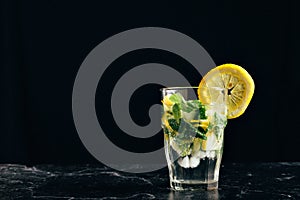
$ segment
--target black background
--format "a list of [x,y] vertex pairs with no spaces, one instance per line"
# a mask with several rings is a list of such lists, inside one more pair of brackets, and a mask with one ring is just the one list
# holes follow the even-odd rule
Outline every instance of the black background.
[[[97,162],[87,151],[79,139],[73,122],[72,111],[72,90],[77,71],[84,59],[91,50],[106,38],[123,31],[134,28],[152,26],[169,28],[184,33],[199,42],[209,53],[217,65],[230,62],[243,66],[252,76],[256,85],[255,94],[245,114],[229,122],[225,134],[224,161],[300,161],[300,155],[298,150],[300,129],[298,93],[299,89],[299,65],[296,60],[299,55],[299,33],[296,27],[299,23],[298,18],[296,1],[283,1],[279,3],[272,1],[193,1],[62,1],[55,0],[34,1],[1,1],[0,48],[1,52],[0,81],[0,163],[76,163]],[[182,66],[190,77],[190,81],[196,85],[202,78],[195,76],[188,63],[177,57],[161,51],[143,50],[124,55],[111,66],[99,83],[109,88],[115,84],[114,79],[122,75],[121,66],[133,66],[140,63],[157,61],[175,67]],[[140,117],[145,116],[148,111],[141,109],[161,100],[157,91],[158,87],[154,85],[141,87],[135,94],[137,100],[150,90],[153,94],[149,100],[140,105],[136,99],[131,106],[132,115],[138,124],[146,124],[149,119]],[[130,149],[146,150],[154,146],[138,145],[130,141],[122,140],[122,145]],[[97,111],[101,110],[101,95],[109,99],[110,95],[107,91],[97,91]],[[158,147],[162,145],[162,139],[159,135],[156,139]],[[134,104],[140,109],[132,108]],[[116,133],[113,138],[118,139]]]

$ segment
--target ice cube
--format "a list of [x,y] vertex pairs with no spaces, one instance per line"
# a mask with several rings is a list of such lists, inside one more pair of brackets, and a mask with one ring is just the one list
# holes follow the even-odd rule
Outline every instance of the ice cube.
[[194,157],[192,156],[189,161],[189,164],[191,168],[194,168],[198,166],[200,162],[200,158]]
[[206,157],[206,152],[204,151],[199,150],[199,151],[194,152],[192,153],[192,157],[198,158],[201,159],[205,157]]
[[200,150],[196,150],[198,151],[193,151],[192,154],[193,157],[197,157],[200,158]]
[[196,114],[196,111],[191,111],[190,113],[182,111],[181,112],[181,113],[183,117],[186,121],[190,121],[193,120]]
[[175,141],[174,139],[170,139],[170,144],[173,149],[180,155],[182,152],[182,151],[179,146]]
[[211,134],[207,137],[206,145],[206,149],[207,151],[214,150],[215,150],[215,149],[217,145],[217,139],[215,134],[213,133]]
[[189,168],[190,167],[190,163],[189,158],[188,156],[183,157],[185,158],[180,158],[178,159],[178,163],[181,167],[185,168]]
[[202,159],[206,157],[206,152],[204,151],[200,151],[199,154],[200,159]]
[[208,151],[207,153],[207,157],[210,158],[215,158],[216,154],[215,156],[215,151]]

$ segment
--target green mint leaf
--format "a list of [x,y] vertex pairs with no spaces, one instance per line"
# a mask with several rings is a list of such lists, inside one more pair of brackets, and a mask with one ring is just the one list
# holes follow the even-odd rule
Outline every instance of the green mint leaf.
[[207,119],[206,110],[204,105],[201,105],[199,109],[200,115],[200,119]]
[[207,139],[206,135],[200,132],[197,132],[196,137],[204,140],[208,140]]
[[198,100],[191,100],[187,102],[189,103],[188,104],[192,107],[194,108],[192,109],[197,109],[199,112],[198,117],[199,115],[200,119],[207,119],[206,110],[205,106]]
[[221,125],[225,127],[227,124],[227,117],[217,113],[216,111],[214,114],[214,124],[219,125]]
[[178,123],[177,120],[173,119],[168,119],[168,122],[170,126],[174,131],[178,131],[179,130],[180,122],[181,121],[180,119]]
[[200,101],[198,100],[190,100],[189,102],[194,106],[197,108],[198,108],[202,105]]
[[169,128],[164,127],[163,130],[165,134],[169,135],[170,133],[171,132],[167,129]]
[[169,135],[173,137],[177,136],[175,135],[177,134],[173,131],[171,131],[167,128],[165,127],[163,128],[164,134],[165,134]]
[[206,135],[207,131],[206,131],[200,127],[202,129],[195,128],[191,123],[187,122],[183,119],[181,119],[181,121],[178,132],[178,137],[182,139],[191,139],[195,137],[197,137],[205,140],[207,139]]
[[198,131],[204,134],[206,134],[208,130],[207,129],[205,130],[201,127],[200,126],[196,129],[198,129]]
[[173,106],[172,110],[174,119],[178,122],[179,122],[179,120],[181,117],[180,107],[179,107],[178,103],[175,103]]
[[169,100],[180,105],[182,104],[184,100],[182,95],[178,93],[174,93],[176,94],[172,94],[169,98]]

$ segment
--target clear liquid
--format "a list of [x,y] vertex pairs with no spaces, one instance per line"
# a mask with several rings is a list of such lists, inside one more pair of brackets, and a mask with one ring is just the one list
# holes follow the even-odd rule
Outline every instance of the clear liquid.
[[[184,159],[180,157],[180,158],[172,162],[169,159],[168,164],[170,175],[170,184],[172,189],[177,190],[196,190],[200,189],[207,190],[213,190],[218,188],[219,172],[222,154],[222,151],[207,151],[206,154],[209,155],[214,155],[214,157],[210,157],[198,158],[199,164],[195,167],[184,167],[180,164],[180,160]],[[177,153],[171,149],[170,149],[169,153],[173,155]]]

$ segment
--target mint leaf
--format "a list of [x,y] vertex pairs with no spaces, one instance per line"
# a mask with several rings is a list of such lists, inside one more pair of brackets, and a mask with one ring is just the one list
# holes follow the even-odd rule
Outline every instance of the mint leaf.
[[170,131],[168,128],[164,127],[163,129],[165,134],[170,135],[170,136],[175,137],[176,135],[177,134],[173,131]]
[[207,139],[206,135],[205,135],[207,131],[202,130],[194,127],[191,123],[187,122],[183,119],[181,119],[181,121],[180,125],[179,130],[178,129],[179,134],[178,136],[183,139],[190,139],[196,137],[206,140]]
[[184,100],[182,95],[178,93],[174,93],[176,94],[172,94],[169,98],[169,100],[170,100],[175,103],[178,103],[180,106],[182,104]]
[[196,137],[204,140],[208,140],[207,139],[206,135],[200,132],[197,132]]
[[211,121],[209,124],[208,128],[206,128],[210,130],[218,137],[216,138],[220,138],[222,133],[223,133],[223,131],[226,126],[227,122],[227,118],[226,116],[219,113],[215,112]]
[[227,117],[220,114],[216,112],[214,114],[214,124],[217,125],[221,125],[225,127],[227,124]]
[[202,104],[199,100],[191,100],[189,101],[192,105],[193,103],[193,105],[195,108],[199,108],[203,105]]
[[168,119],[168,122],[170,126],[174,131],[178,131],[179,129],[181,119],[178,123],[175,119]]
[[204,105],[198,100],[191,100],[189,101],[188,102],[188,106],[189,104],[192,108],[193,106],[193,109],[197,109],[199,112],[198,117],[199,115],[200,119],[207,119],[206,113],[206,109]]
[[178,103],[175,103],[173,106],[172,110],[174,118],[178,123],[179,121],[179,120],[181,117],[180,107],[179,107]]
[[164,127],[163,130],[165,134],[169,135],[170,133],[171,132],[167,129],[169,128]]
[[205,135],[208,131],[208,129],[206,129],[206,130],[199,126],[198,128],[197,128],[199,132],[203,133]]

